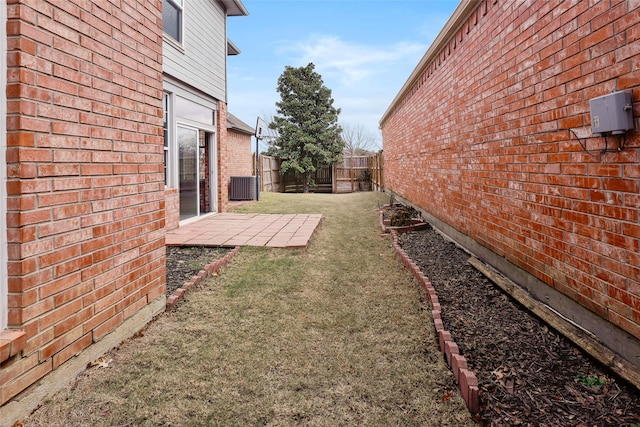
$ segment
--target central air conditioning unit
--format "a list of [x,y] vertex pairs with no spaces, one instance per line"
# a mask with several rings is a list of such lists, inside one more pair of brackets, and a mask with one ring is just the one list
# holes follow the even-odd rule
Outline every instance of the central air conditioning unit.
[[256,176],[230,176],[229,200],[237,201],[248,200],[256,200]]

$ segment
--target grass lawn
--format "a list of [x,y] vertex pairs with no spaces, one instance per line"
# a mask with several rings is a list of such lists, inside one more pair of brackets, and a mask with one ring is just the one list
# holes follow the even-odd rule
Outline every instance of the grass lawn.
[[141,336],[128,341],[104,358],[108,367],[89,369],[69,387],[56,395],[25,421],[25,425],[168,426],[212,425],[229,426],[285,425],[334,426],[453,426],[474,425],[438,350],[429,311],[423,310],[419,288],[394,255],[391,239],[380,236],[377,207],[389,200],[384,194],[369,192],[342,195],[261,193],[261,200],[239,207],[236,212],[291,213],[321,213],[324,218],[306,250],[243,248],[221,275],[189,291],[176,310],[159,317]]

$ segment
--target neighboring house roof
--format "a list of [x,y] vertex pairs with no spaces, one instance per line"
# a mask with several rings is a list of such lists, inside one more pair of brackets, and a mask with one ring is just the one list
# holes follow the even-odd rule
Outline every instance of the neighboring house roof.
[[227,16],[248,16],[249,13],[243,4],[241,0],[219,0],[220,3],[222,3],[227,12]]
[[255,129],[250,126],[242,121],[231,113],[227,112],[227,129],[231,129],[245,134],[254,135]]

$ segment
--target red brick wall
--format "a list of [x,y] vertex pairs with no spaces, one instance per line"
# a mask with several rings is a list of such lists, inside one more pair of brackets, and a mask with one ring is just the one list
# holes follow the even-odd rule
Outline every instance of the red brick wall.
[[24,332],[19,352],[3,353],[0,368],[0,405],[110,332],[155,299],[164,298],[165,282],[163,152],[162,125],[162,55],[161,0],[133,0],[125,2],[42,1],[25,4],[12,0],[8,6],[7,164],[9,267],[9,329]]
[[219,212],[226,212],[228,207],[228,197],[230,176],[229,162],[231,158],[231,150],[228,138],[227,125],[227,104],[220,101],[219,106],[217,127],[218,135],[218,154],[217,158],[218,164],[218,185],[219,189],[218,194],[218,208]]
[[253,168],[254,158],[251,150],[252,146],[251,135],[230,129],[227,134],[229,149],[229,176],[250,176],[254,175]]
[[424,70],[404,97],[391,107],[382,121],[386,187],[633,335],[640,339],[640,212],[640,122],[635,119],[635,132],[626,138],[625,148],[617,152],[621,139],[608,137],[609,152],[599,153],[607,146],[604,138],[591,138],[589,99],[621,89],[633,93],[635,117],[640,117],[640,0],[565,1],[533,1],[485,0],[473,11]]
[[170,231],[175,229],[179,227],[180,215],[179,194],[179,190],[176,188],[165,188],[165,231]]

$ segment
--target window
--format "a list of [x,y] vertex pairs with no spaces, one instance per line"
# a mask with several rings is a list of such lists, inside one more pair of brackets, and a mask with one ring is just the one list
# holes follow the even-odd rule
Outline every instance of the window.
[[181,145],[180,138],[185,138],[185,132],[176,127],[180,125],[215,133],[216,117],[215,104],[204,100],[200,103],[187,99],[188,93],[177,94],[169,91],[163,93],[163,118],[164,142],[163,146],[164,156],[164,178],[165,186],[172,188],[180,188],[184,176],[180,174],[185,162],[181,163],[186,148]]
[[169,155],[169,150],[170,130],[169,126],[170,120],[170,114],[169,110],[170,100],[170,95],[165,92],[163,105],[164,107],[164,118],[163,122],[164,134],[164,181],[166,186],[170,185],[169,184],[168,169]]
[[162,14],[163,22],[163,31],[169,36],[181,44],[183,40],[183,10],[184,0],[163,0],[163,10]]
[[175,103],[175,108],[176,116],[190,120],[208,125],[215,125],[215,111],[212,109],[189,100],[180,96],[176,96]]

